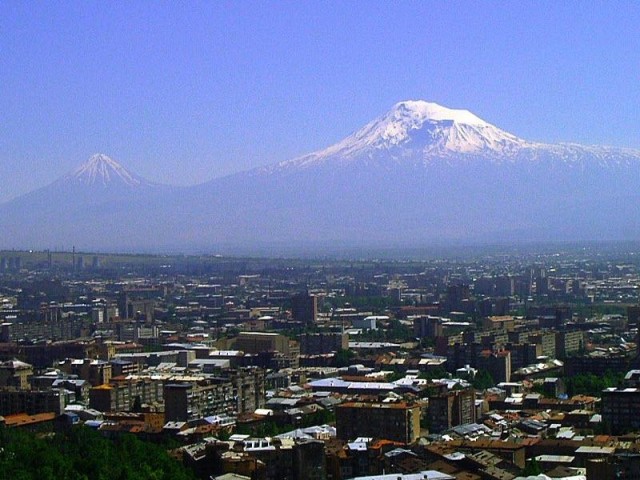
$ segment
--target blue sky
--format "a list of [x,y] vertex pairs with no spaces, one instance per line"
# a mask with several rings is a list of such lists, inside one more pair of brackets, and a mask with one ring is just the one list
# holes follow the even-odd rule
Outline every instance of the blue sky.
[[0,3],[0,190],[0,201],[46,184],[80,164],[95,152],[105,153],[150,180],[187,185],[255,166],[293,158],[336,142],[404,99],[426,99],[452,108],[468,108],[482,118],[523,138],[549,142],[566,141],[640,148],[640,4],[635,2],[535,2],[433,1],[381,2],[250,1],[234,2],[25,2],[9,0]]

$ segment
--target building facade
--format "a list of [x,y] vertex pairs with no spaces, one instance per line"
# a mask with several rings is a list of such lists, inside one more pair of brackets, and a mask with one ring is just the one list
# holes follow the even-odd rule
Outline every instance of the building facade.
[[443,432],[455,426],[472,423],[476,423],[475,393],[473,389],[468,389],[464,390],[455,390],[447,391],[438,395],[429,397],[428,415],[430,432],[437,433]]
[[338,438],[347,440],[362,437],[382,438],[407,444],[411,443],[417,440],[420,434],[420,407],[403,402],[393,403],[377,403],[349,402],[336,406],[336,425]]

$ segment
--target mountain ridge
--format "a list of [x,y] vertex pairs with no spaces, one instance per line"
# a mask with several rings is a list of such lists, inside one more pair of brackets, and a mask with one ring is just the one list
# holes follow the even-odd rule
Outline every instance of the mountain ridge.
[[452,109],[428,102],[410,101],[397,103],[392,109],[330,147],[294,159],[217,178],[191,187],[152,186],[108,157],[90,160],[86,166],[33,193],[0,205],[0,215],[6,222],[1,246],[43,248],[61,244],[107,249],[128,244],[130,249],[199,248],[240,245],[330,244],[379,246],[453,241],[457,242],[577,240],[640,239],[640,221],[634,207],[639,202],[640,151],[623,148],[530,142],[496,127],[468,111]]
[[[336,143],[324,149],[297,158],[258,168],[258,172],[272,173],[280,169],[307,168],[315,163],[331,161],[339,157],[344,161],[359,157],[374,159],[380,155],[389,155],[398,160],[413,158],[415,162],[427,165],[436,159],[467,158],[473,157],[488,158],[495,162],[517,162],[534,161],[542,155],[551,155],[576,163],[581,157],[592,156],[605,163],[615,157],[621,156],[640,160],[640,150],[617,147],[583,145],[569,142],[552,144],[525,140],[495,126],[467,110],[447,108],[435,103],[419,100],[398,102],[392,109]],[[406,150],[398,152],[401,147]]]

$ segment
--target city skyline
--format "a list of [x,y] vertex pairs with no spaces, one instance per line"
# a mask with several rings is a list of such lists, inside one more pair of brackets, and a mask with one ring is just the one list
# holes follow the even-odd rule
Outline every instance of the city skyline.
[[0,77],[6,88],[0,92],[0,104],[6,116],[0,131],[0,176],[9,179],[0,191],[0,202],[42,186],[74,168],[95,152],[104,152],[153,181],[186,185],[297,157],[334,143],[401,100],[426,99],[455,108],[465,108],[521,137],[542,142],[571,142],[639,148],[637,107],[640,99],[634,86],[638,39],[633,35],[640,11],[634,4],[621,4],[612,12],[604,2],[579,9],[572,5],[461,3],[455,8],[441,4],[368,5],[362,4],[200,4],[179,8],[164,2],[151,7],[124,3],[107,9],[95,3],[29,7],[11,1],[0,6],[6,35],[0,43]]

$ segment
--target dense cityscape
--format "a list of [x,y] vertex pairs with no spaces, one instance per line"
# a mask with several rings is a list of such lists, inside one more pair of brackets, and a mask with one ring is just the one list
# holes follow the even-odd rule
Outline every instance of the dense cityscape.
[[35,2],[0,0],[0,480],[640,480],[640,92],[640,2],[355,1]]
[[[187,478],[218,479],[511,479],[527,477],[576,479],[635,478],[640,474],[640,387],[640,362],[637,335],[640,312],[640,255],[633,245],[610,245],[459,249],[427,260],[268,259],[213,256],[127,255],[42,251],[4,251],[0,253],[0,412],[4,432],[45,443],[83,432],[114,445],[134,440],[153,447]],[[19,448],[19,440],[3,446]]]

